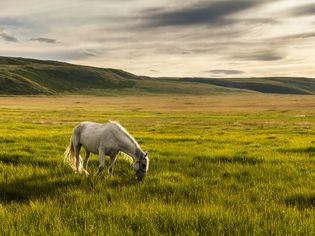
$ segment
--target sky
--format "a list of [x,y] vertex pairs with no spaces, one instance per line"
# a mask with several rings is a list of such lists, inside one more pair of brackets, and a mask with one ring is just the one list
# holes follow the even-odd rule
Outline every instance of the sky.
[[0,0],[0,55],[63,61],[71,63],[101,67],[122,69],[138,75],[156,76],[207,77],[248,77],[271,76],[300,76],[315,77],[315,1],[310,0],[164,0],[28,0]]

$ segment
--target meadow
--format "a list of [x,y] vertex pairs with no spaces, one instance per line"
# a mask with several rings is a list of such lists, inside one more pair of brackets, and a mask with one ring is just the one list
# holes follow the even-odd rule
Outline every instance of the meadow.
[[[315,235],[315,96],[246,94],[246,95],[214,96],[144,96],[100,97],[86,96],[44,97],[0,97],[0,235]],[[63,153],[68,144],[73,127],[83,120],[102,122],[117,120],[133,135],[143,149],[149,151],[150,165],[148,175],[144,181],[137,182],[129,159],[125,155],[119,154],[114,170],[114,176],[107,178],[106,173],[97,177],[93,177],[98,165],[97,155],[92,155],[89,167],[90,176],[76,174],[64,163]]]

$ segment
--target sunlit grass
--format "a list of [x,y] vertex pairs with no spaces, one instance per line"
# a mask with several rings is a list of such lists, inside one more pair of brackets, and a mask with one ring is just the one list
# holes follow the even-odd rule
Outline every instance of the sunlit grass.
[[[311,235],[315,233],[315,112],[292,109],[285,112],[277,110],[262,110],[253,112],[254,107],[247,110],[229,112],[228,108],[222,111],[200,110],[200,112],[191,112],[191,106],[196,110],[196,100],[191,104],[191,98],[181,111],[164,108],[160,110],[138,109],[148,104],[124,107],[114,103],[110,106],[83,106],[79,108],[69,109],[69,104],[59,104],[52,108],[26,104],[27,106],[14,105],[14,100],[9,107],[0,107],[0,206],[1,234],[6,235],[133,235],[168,235],[172,234],[183,235],[231,235],[271,235]],[[122,155],[118,157],[113,178],[107,178],[105,174],[97,178],[74,174],[63,161],[63,152],[68,143],[74,125],[83,120],[90,120],[104,122],[109,119],[119,120],[136,139],[144,150],[149,150],[150,166],[148,177],[142,182],[137,182],[130,162]],[[97,156],[93,154],[88,170],[94,175],[98,164]],[[165,107],[173,101],[163,99]]]

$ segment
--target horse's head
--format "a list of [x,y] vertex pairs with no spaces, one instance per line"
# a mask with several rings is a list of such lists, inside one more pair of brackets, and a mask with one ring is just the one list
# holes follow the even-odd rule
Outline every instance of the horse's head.
[[149,166],[149,162],[148,153],[146,152],[142,152],[144,153],[141,153],[138,160],[134,162],[134,169],[136,173],[137,180],[142,180],[143,178],[146,174],[148,170]]

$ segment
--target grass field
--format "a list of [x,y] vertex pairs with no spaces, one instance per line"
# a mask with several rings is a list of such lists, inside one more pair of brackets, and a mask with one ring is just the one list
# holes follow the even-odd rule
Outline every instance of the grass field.
[[[232,95],[200,97],[194,96],[111,97],[0,97],[0,235],[232,235],[315,235],[315,97],[290,95]],[[110,119],[118,120],[136,139],[144,150],[149,150],[150,166],[147,178],[141,182],[136,181],[131,163],[121,154],[117,160],[113,177],[107,179],[105,174],[98,177],[89,177],[75,174],[63,161],[63,152],[68,144],[72,129],[78,122],[86,120],[104,122]],[[93,155],[89,164],[89,172],[96,172],[98,164],[97,156]]]

